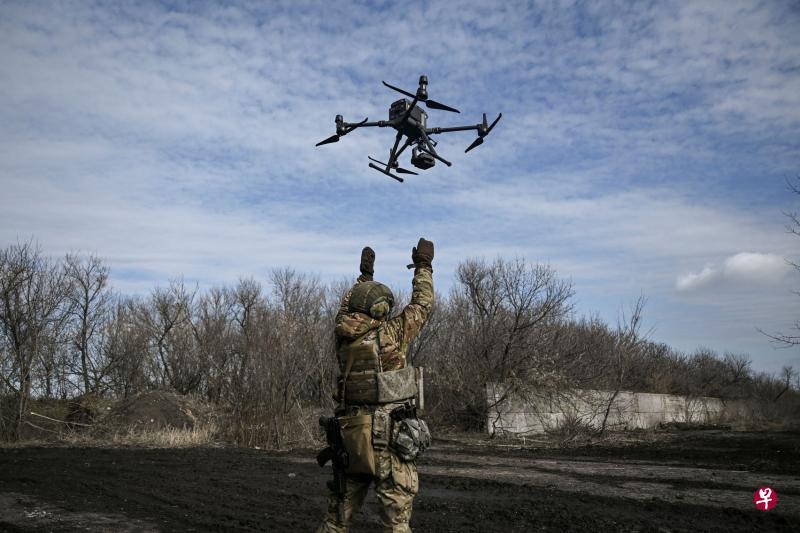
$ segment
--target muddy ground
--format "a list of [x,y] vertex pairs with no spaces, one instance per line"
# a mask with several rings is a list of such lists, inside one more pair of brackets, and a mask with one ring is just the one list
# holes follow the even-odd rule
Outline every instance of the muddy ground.
[[[650,434],[639,439],[561,450],[530,442],[523,448],[449,439],[439,440],[420,462],[421,491],[416,499],[411,525],[418,532],[569,531],[800,531],[800,433],[743,433],[712,431]],[[324,513],[324,483],[330,473],[314,464],[312,450],[278,453],[232,448],[168,449],[27,447],[0,449],[0,531],[265,531],[290,532],[313,531]],[[770,484],[778,493],[779,505],[769,512],[756,511],[752,499],[756,487]],[[370,497],[352,532],[380,531],[374,498]]]

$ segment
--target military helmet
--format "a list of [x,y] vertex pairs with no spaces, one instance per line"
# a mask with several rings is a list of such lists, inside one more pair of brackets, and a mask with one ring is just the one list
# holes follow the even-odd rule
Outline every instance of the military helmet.
[[357,284],[353,287],[348,307],[349,311],[365,313],[373,318],[378,320],[386,318],[390,315],[394,302],[394,298],[390,289],[386,286],[378,282],[372,281],[365,281]]

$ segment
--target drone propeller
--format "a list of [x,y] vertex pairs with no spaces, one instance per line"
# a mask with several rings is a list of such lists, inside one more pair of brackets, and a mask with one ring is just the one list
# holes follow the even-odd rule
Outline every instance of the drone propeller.
[[337,125],[337,133],[316,144],[317,147],[327,144],[338,142],[342,136],[343,136],[369,121],[367,117],[361,122],[346,126],[344,126],[340,115],[337,115],[336,121]]
[[381,82],[385,85],[385,86],[394,90],[411,98],[415,98],[415,95],[404,90],[389,84],[384,81]]
[[433,109],[442,110],[456,113],[460,113],[459,110],[438,102],[430,99],[425,100],[426,107]]
[[488,125],[486,115],[487,114],[483,113],[483,120],[482,124],[478,127],[478,138],[465,150],[465,154],[474,148],[475,148],[481,145],[484,141],[484,137],[487,136],[499,121],[502,116],[502,113],[499,114],[497,118],[493,121],[491,125]]
[[[418,175],[418,173],[396,166],[395,166],[390,170],[394,170],[398,173],[405,174]],[[389,170],[388,164],[368,156],[368,159],[376,163],[383,165]],[[397,165],[397,162],[394,163]]]
[[408,92],[404,90],[389,84],[384,81],[382,83],[387,87],[407,96],[411,98],[416,98],[420,101],[425,102],[427,108],[453,112],[460,113],[460,111],[454,108],[441,103],[430,99],[426,96],[422,97]]
[[338,134],[335,134],[318,143],[314,146],[320,147],[319,146],[327,144],[334,143],[339,141],[340,137]]

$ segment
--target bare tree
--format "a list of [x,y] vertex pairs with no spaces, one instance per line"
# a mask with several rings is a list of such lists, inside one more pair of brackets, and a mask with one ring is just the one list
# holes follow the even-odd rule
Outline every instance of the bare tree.
[[492,265],[480,260],[469,260],[460,265],[457,272],[458,284],[451,293],[446,310],[440,310],[443,319],[449,323],[450,330],[440,336],[438,363],[434,369],[440,380],[435,386],[451,398],[446,404],[465,426],[478,428],[485,425],[488,406],[486,402],[486,386],[491,383],[503,384],[503,391],[496,403],[501,403],[521,387],[536,386],[553,377],[555,373],[551,348],[557,333],[557,327],[571,311],[569,301],[573,294],[571,284],[557,277],[554,270],[544,265],[530,265],[520,259],[508,262],[498,258]]
[[25,420],[28,402],[32,389],[34,364],[42,353],[42,347],[48,335],[56,335],[55,330],[62,324],[65,313],[65,298],[69,288],[62,269],[43,256],[38,246],[29,242],[10,246],[0,252],[0,333],[5,352],[11,357],[10,374],[2,376],[3,381],[16,397],[15,418],[12,425],[12,439],[17,437]]
[[132,298],[117,298],[111,309],[109,320],[103,324],[101,345],[104,357],[108,362],[106,374],[109,386],[114,393],[125,398],[148,387],[150,381],[147,373],[148,359],[150,353],[148,332],[141,326],[139,315],[141,304]]
[[723,401],[746,398],[752,375],[751,360],[747,355],[728,352],[724,354],[722,362],[725,370],[724,375],[724,383],[722,392],[720,397]]
[[196,306],[192,328],[199,360],[205,361],[206,371],[205,393],[208,400],[216,402],[220,400],[230,389],[231,378],[234,372],[232,364],[234,352],[233,319],[235,299],[232,292],[223,288],[212,288],[209,292],[199,297]]
[[772,402],[776,402],[790,389],[793,378],[797,372],[794,370],[792,366],[784,366],[781,371],[780,378],[783,386],[778,394],[777,394]]
[[[268,362],[269,374],[272,378],[270,397],[272,408],[272,420],[276,438],[281,438],[282,431],[291,412],[302,408],[299,401],[315,390],[317,366],[321,360],[335,361],[330,338],[334,322],[325,315],[325,292],[317,278],[297,274],[292,269],[274,270],[272,277],[275,308],[272,317],[272,323],[279,334],[273,347],[273,355]],[[282,445],[281,441],[276,441],[275,445]]]
[[240,390],[246,378],[246,372],[255,351],[256,321],[259,311],[265,309],[266,305],[261,284],[252,278],[240,279],[234,291],[233,315],[238,333],[235,342],[233,368],[235,382],[235,390]]
[[600,429],[601,436],[605,431],[613,405],[624,386],[627,375],[632,367],[636,355],[641,349],[645,340],[641,333],[642,314],[647,300],[641,295],[634,304],[628,316],[623,313],[618,321],[617,329],[615,337],[614,352],[611,364],[607,367],[608,375],[606,388],[610,393],[607,398]]
[[[800,346],[800,319],[795,319],[794,325],[791,327],[792,333],[781,332],[767,333],[759,328],[759,331],[771,339],[777,346],[786,347]],[[788,211],[784,213],[788,220],[786,227],[787,232],[800,238],[800,214],[796,211]],[[787,181],[787,185],[790,191],[794,194],[800,196],[800,176],[796,176],[794,181]],[[800,272],[800,263],[795,260],[786,260],[796,271]],[[800,290],[794,292],[800,297]]]
[[112,296],[108,286],[109,269],[99,257],[92,255],[83,258],[75,254],[67,254],[65,261],[66,276],[71,282],[71,289],[68,295],[71,306],[71,330],[72,344],[79,360],[84,394],[97,393],[107,365],[100,360],[102,356],[98,333],[103,323],[107,319],[108,309]]
[[289,268],[272,272],[272,292],[270,300],[262,296],[260,285],[251,280],[241,280],[237,289],[234,315],[237,326],[238,377],[232,390],[232,431],[237,441],[247,445],[259,444],[281,448],[305,430],[308,435],[315,428],[303,426],[308,405],[316,406],[331,401],[320,396],[320,378],[331,376],[334,360],[332,337],[334,307],[326,299],[326,291],[316,278],[298,274]]
[[156,356],[152,366],[160,386],[171,388],[183,395],[197,390],[204,377],[205,363],[198,356],[193,346],[192,319],[192,309],[196,291],[189,292],[182,280],[172,281],[167,289],[157,288],[152,292],[149,300],[140,305],[138,314],[141,326],[147,333],[152,348]]

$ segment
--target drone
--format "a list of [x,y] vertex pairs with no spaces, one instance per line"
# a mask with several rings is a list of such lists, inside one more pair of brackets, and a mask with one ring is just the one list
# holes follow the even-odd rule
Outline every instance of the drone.
[[[431,128],[427,126],[427,113],[416,104],[423,101],[427,108],[459,113],[459,110],[436,101],[429,98],[427,89],[428,81],[427,76],[423,75],[419,79],[419,85],[416,95],[382,81],[383,85],[410,98],[403,98],[392,103],[389,109],[389,120],[368,122],[367,118],[360,122],[352,123],[345,122],[341,114],[335,116],[336,133],[315,145],[318,146],[338,142],[341,137],[360,127],[391,127],[397,131],[393,146],[390,150],[388,162],[383,162],[368,156],[370,167],[400,182],[405,181],[394,173],[416,175],[419,173],[399,167],[398,158],[408,147],[412,147],[411,164],[422,171],[433,167],[437,159],[449,167],[453,164],[440,156],[435,149],[437,142],[429,136],[448,132],[477,130],[478,137],[466,148],[465,153],[483,144],[484,140],[502,117],[502,112],[490,125],[484,112],[482,123],[475,125]],[[405,135],[405,140],[400,144]]]

